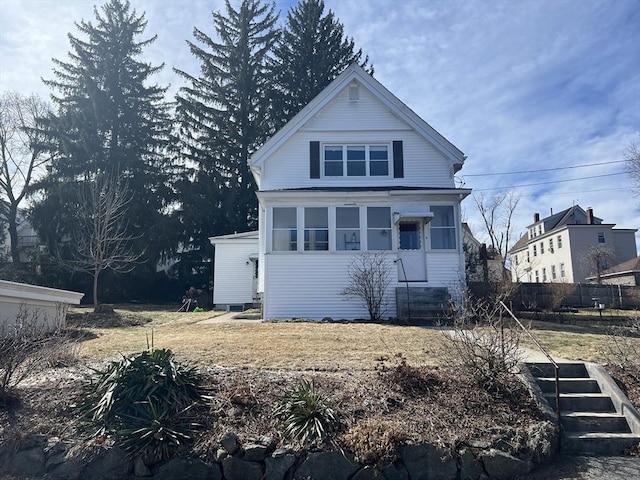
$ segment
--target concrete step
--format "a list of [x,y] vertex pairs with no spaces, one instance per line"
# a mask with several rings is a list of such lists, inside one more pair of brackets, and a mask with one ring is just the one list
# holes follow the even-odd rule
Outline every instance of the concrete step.
[[[559,376],[562,378],[589,378],[589,375],[584,364],[585,363],[559,363]],[[529,369],[534,377],[551,378],[555,378],[555,369],[552,363],[526,363]]]
[[[570,412],[580,412],[615,413],[616,411],[612,401],[610,397],[606,395],[598,393],[561,393],[560,398],[560,407],[561,411]],[[545,393],[545,397],[552,408],[556,409],[556,402],[555,393]]]
[[576,412],[575,412],[566,412],[561,414],[561,423],[565,432],[598,433],[632,433],[627,420],[623,415],[615,413]]
[[[560,384],[560,393],[601,393],[599,385],[597,381],[592,379],[578,378],[561,378],[559,382]],[[555,393],[555,378],[536,378],[536,381],[540,387],[543,393]]]
[[640,442],[640,435],[631,433],[601,433],[565,432],[562,441],[562,448],[564,453],[574,453],[592,455],[623,455],[626,451]]

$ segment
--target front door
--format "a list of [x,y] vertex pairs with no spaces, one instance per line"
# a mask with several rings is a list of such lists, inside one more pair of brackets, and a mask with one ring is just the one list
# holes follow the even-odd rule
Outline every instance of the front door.
[[423,282],[427,280],[426,273],[426,262],[424,241],[425,237],[424,232],[424,219],[403,219],[398,223],[399,237],[399,243],[398,256],[401,261],[398,262],[398,278],[401,281],[418,282]]

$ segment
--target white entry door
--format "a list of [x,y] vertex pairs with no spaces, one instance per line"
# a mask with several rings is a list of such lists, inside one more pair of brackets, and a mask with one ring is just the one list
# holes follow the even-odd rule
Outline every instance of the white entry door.
[[423,282],[427,280],[426,269],[424,223],[424,219],[403,219],[398,223],[399,239],[399,245],[398,254],[400,261],[398,263],[398,278],[400,281]]

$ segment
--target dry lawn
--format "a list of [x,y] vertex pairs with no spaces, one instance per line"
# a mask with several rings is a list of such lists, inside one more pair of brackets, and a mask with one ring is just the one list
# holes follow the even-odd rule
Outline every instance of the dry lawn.
[[79,323],[89,338],[81,343],[80,355],[88,358],[103,359],[144,350],[151,341],[156,348],[170,348],[182,359],[203,365],[215,365],[230,367],[268,369],[340,371],[373,369],[381,359],[402,353],[410,364],[440,364],[441,333],[437,330],[414,327],[381,325],[377,324],[292,322],[265,323],[233,320],[217,323],[197,323],[203,320],[217,316],[223,312],[187,313],[153,309],[137,306],[135,310],[115,309],[127,323],[136,325],[114,326],[93,326],[88,314],[85,320],[78,322],[77,315],[90,310],[72,309],[70,325]]

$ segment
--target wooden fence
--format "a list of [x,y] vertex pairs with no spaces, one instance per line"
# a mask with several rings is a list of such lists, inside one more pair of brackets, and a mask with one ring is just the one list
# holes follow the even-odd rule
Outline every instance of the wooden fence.
[[[573,307],[578,308],[593,307],[597,304],[602,305],[606,308],[613,308],[636,309],[640,308],[640,287],[634,286],[588,284],[544,283],[518,283],[509,285],[513,290],[512,300],[515,309],[557,309],[563,307]],[[505,287],[501,284],[478,282],[468,283],[469,292],[475,297],[485,297],[491,295]]]

